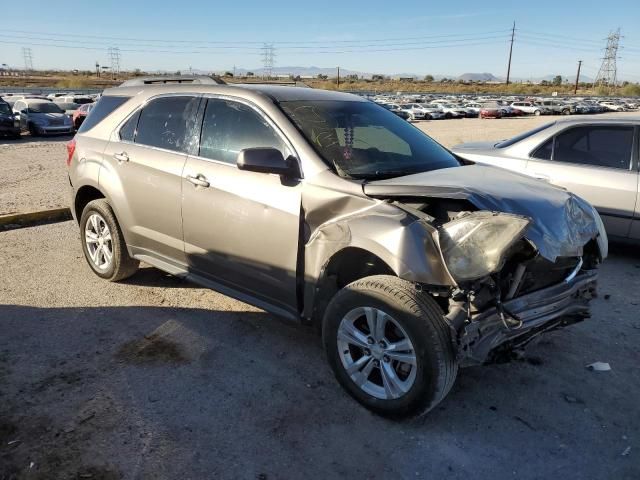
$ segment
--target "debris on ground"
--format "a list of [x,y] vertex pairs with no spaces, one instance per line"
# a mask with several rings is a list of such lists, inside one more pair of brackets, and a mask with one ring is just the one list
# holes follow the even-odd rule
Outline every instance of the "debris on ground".
[[598,361],[586,366],[586,368],[592,371],[610,371],[611,369],[609,363],[604,362],[600,362]]
[[623,451],[621,455],[623,456],[627,456],[629,455],[631,450],[631,446],[627,446],[624,451]]
[[605,294],[604,297],[605,300],[609,300],[611,297],[611,295],[609,294]]
[[580,399],[568,394],[564,394],[563,396],[565,400],[567,403],[576,404],[584,404],[584,401]]

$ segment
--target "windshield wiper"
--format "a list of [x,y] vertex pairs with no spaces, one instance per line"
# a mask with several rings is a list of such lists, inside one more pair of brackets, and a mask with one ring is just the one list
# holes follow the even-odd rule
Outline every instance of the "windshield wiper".
[[360,174],[350,174],[351,177],[354,178],[366,180],[382,180],[397,177],[411,175],[416,173],[420,173],[419,171],[397,170],[387,170],[383,171],[379,171]]

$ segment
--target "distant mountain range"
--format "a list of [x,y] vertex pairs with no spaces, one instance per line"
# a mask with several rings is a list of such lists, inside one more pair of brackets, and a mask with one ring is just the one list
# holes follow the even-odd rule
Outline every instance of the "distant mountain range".
[[[272,69],[272,75],[288,75],[304,77],[316,77],[319,75],[326,75],[334,78],[337,74],[337,68],[333,67],[328,68],[313,66],[306,67],[298,66],[277,66]],[[489,72],[477,73],[469,72],[458,76],[454,76],[438,74],[431,74],[436,81],[447,78],[463,81],[488,82],[498,82],[505,81],[505,76],[497,76]],[[512,81],[517,82],[529,82],[538,83],[543,80],[551,82],[557,74],[548,74],[550,75],[531,77],[512,77]],[[361,78],[369,78],[380,73],[375,73],[340,68],[340,74],[342,78],[351,75],[356,75]],[[407,72],[391,74],[381,74],[386,77],[393,78],[414,78],[417,80],[423,80],[426,75]],[[238,76],[244,76],[251,71],[256,76],[262,76],[264,73],[264,68],[249,69],[237,67],[234,72]],[[215,73],[221,75],[234,69],[207,71],[196,69],[192,69],[191,74],[203,74]],[[595,80],[587,75],[580,75],[580,81],[589,83]],[[575,81],[575,77],[562,75],[564,81],[572,82]],[[183,74],[187,74],[187,71],[182,71]]]

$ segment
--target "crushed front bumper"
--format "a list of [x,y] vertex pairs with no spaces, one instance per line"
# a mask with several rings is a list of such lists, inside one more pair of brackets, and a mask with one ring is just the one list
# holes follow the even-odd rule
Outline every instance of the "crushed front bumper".
[[464,326],[458,335],[458,343],[459,359],[462,366],[486,363],[498,351],[523,345],[542,332],[579,321],[589,316],[589,302],[595,295],[598,272],[594,269],[581,272],[573,278],[543,289],[504,302],[501,309],[494,307],[472,316],[471,321]]

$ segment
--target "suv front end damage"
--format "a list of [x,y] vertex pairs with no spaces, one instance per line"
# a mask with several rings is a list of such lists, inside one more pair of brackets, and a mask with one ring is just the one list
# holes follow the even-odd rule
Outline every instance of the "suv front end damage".
[[[579,321],[589,316],[589,302],[596,294],[597,266],[607,255],[607,237],[600,216],[588,203],[575,195],[533,179],[509,184],[501,183],[502,178],[513,179],[512,175],[492,167],[467,166],[460,169],[448,169],[424,175],[371,183],[363,188],[369,195],[392,202],[434,229],[432,235],[442,254],[443,266],[454,281],[453,285],[444,286],[426,281],[417,282],[420,288],[438,296],[450,327],[461,366],[480,364],[495,360],[500,354],[522,346],[541,333]],[[453,174],[464,187],[452,187],[446,178]],[[463,174],[469,175],[460,181]]]

